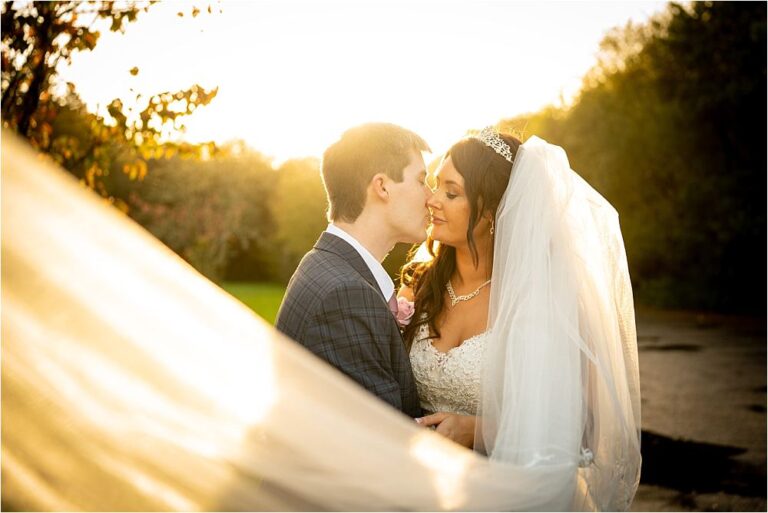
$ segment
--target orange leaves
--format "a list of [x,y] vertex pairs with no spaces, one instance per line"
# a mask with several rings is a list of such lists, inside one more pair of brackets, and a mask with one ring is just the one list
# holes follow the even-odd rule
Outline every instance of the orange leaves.
[[208,104],[217,94],[218,88],[207,90],[196,84],[188,89],[174,92],[168,91],[154,95],[150,97],[145,108],[139,113],[137,129],[151,132],[153,137],[159,137],[160,133],[164,128],[174,130],[183,131],[183,124],[179,123],[180,118],[192,114],[199,106]]
[[147,163],[143,160],[137,160],[131,163],[127,163],[123,165],[123,172],[132,180],[143,180],[147,173]]
[[50,155],[60,164],[66,167],[71,159],[80,158],[82,153],[82,149],[79,139],[73,136],[61,135],[54,138],[50,148]]
[[[201,11],[198,7],[194,6],[193,6],[189,14],[193,17],[191,18],[195,18],[199,15]],[[182,11],[178,11],[177,14],[178,17],[183,18],[186,14]],[[207,11],[209,14],[212,12],[210,4],[207,9]]]
[[207,92],[201,88],[199,89],[198,94],[199,105],[206,105],[216,97],[218,92],[218,87],[217,87]]
[[119,98],[114,100],[108,105],[107,109],[110,115],[116,120],[117,126],[124,129],[127,125],[127,118],[123,111],[123,103]]
[[83,36],[83,42],[86,49],[91,50],[96,46],[100,33],[97,31],[87,31]]
[[[52,85],[58,82],[56,62],[68,62],[78,52],[93,50],[99,42],[100,32],[92,28],[97,20],[112,31],[122,31],[157,2],[142,0],[129,0],[122,2],[99,0],[88,1],[63,0],[55,2],[2,2],[2,97],[3,101],[2,124],[21,133],[37,148],[65,167],[87,187],[110,199],[107,177],[112,169],[122,179],[122,172],[132,180],[141,181],[147,174],[149,160],[185,156],[198,159],[203,155],[212,155],[216,147],[165,142],[173,132],[183,130],[182,120],[202,105],[208,104],[216,95],[217,89],[205,89],[197,85],[184,90],[163,92],[154,96],[138,95],[114,99],[96,113],[88,111],[77,94],[74,83],[66,83],[64,94],[53,94]],[[206,5],[179,4],[187,18],[196,18],[206,13]],[[141,68],[134,66],[127,70],[133,78],[138,76]],[[208,5],[207,13],[212,15],[212,8]]]
[[97,176],[98,177],[103,175],[102,169],[95,163],[94,163],[86,170],[84,178],[85,184],[91,189],[95,189]]

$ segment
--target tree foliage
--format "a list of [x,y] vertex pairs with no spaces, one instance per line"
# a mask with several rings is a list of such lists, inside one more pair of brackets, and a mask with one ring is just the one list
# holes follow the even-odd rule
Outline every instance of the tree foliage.
[[526,126],[526,132],[539,134],[567,150],[573,167],[612,202],[620,213],[636,294],[641,301],[666,306],[764,312],[766,145],[766,3],[696,2],[684,5],[670,3],[665,12],[643,25],[630,25],[610,32],[603,40],[598,63],[585,78],[581,93],[569,108],[549,108],[531,116],[503,121],[502,126]]
[[224,148],[213,158],[206,160],[185,159],[178,157],[150,162],[151,169],[144,181],[130,183],[124,192],[131,207],[131,216],[201,272],[217,282],[225,277],[233,261],[242,260],[245,253],[252,259],[246,263],[251,270],[250,278],[270,279],[274,263],[270,258],[274,244],[272,214],[269,209],[268,200],[273,192],[276,173],[268,159],[252,151],[233,155],[230,146]]
[[[3,126],[14,130],[82,180],[84,184],[106,197],[111,197],[104,183],[116,159],[120,161],[120,170],[133,179],[141,179],[147,173],[147,159],[168,157],[180,152],[192,155],[213,151],[210,145],[170,144],[162,141],[163,129],[182,129],[181,118],[193,113],[197,107],[207,105],[216,96],[217,90],[206,90],[197,84],[185,90],[164,92],[150,96],[141,103],[141,95],[136,95],[137,113],[117,97],[108,105],[106,114],[88,112],[77,95],[74,84],[68,83],[66,94],[55,96],[56,70],[60,63],[69,63],[75,52],[94,50],[101,33],[93,27],[99,19],[109,21],[111,31],[123,31],[125,26],[151,7],[154,2],[68,1],[46,2],[27,2],[11,1],[2,3],[2,112]],[[128,72],[134,76],[139,73],[139,68],[135,67]]]
[[325,212],[326,202],[317,159],[307,158],[286,161],[279,169],[274,194],[269,200],[274,217],[276,242],[279,246],[281,264],[280,275],[285,278],[290,276],[304,254],[310,249],[327,224]]

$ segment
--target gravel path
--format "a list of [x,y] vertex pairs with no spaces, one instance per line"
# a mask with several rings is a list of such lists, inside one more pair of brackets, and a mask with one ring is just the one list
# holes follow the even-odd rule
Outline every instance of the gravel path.
[[641,484],[632,507],[632,511],[766,511],[766,319],[646,310],[639,310],[637,319],[642,397],[643,469]]

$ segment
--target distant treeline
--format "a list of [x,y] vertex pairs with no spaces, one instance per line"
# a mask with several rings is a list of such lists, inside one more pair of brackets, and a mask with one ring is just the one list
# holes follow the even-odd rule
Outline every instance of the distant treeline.
[[[670,4],[665,12],[645,24],[616,28],[604,38],[597,65],[585,76],[582,91],[572,105],[500,121],[499,126],[538,135],[566,149],[573,167],[619,210],[637,302],[665,307],[766,313],[766,3],[698,2],[687,5]],[[130,214],[200,270],[215,279],[249,279],[285,281],[325,225],[325,201],[316,160],[289,161],[275,170],[265,158],[242,147],[227,150],[206,162],[179,158],[151,163],[145,180],[123,183],[129,187],[113,190],[131,206]],[[405,248],[399,247],[386,261],[392,273],[403,261]]]
[[766,2],[694,2],[689,5],[670,4],[662,15],[647,23],[613,30],[603,40],[598,64],[586,75],[579,98],[568,108],[550,108],[534,114],[502,121],[501,125],[536,134],[566,149],[572,166],[618,209],[637,301],[661,306],[766,313]]
[[[618,208],[637,302],[667,307],[766,313],[766,2],[698,2],[684,5],[670,4],[664,13],[646,23],[613,29],[603,40],[597,65],[585,76],[582,90],[573,104],[500,121],[499,126],[542,137],[567,149],[572,167]],[[253,280],[285,282],[325,226],[325,200],[316,159],[291,160],[279,166],[239,142],[218,147],[212,144],[162,143],[161,127],[176,126],[193,111],[210,103],[217,93],[196,86],[136,100],[145,102],[137,118],[117,99],[109,105],[109,115],[88,113],[71,84],[64,98],[49,93],[55,66],[34,64],[55,62],[54,57],[92,49],[98,38],[89,32],[72,30],[71,12],[77,2],[31,4],[18,10],[9,3],[3,3],[3,125],[20,133],[95,191],[136,220],[196,268],[214,280]],[[69,40],[46,37],[26,26],[42,18],[53,29],[73,34]],[[403,262],[406,248],[399,245],[384,264],[393,275]],[[135,20],[105,1],[103,13],[115,23]]]
[[205,160],[178,157],[150,162],[146,177],[140,181],[130,181],[123,174],[115,173],[110,192],[128,204],[128,214],[200,271],[214,281],[241,280],[286,282],[303,255],[313,244],[327,223],[325,219],[325,196],[316,159],[291,160],[275,168],[269,159],[249,149],[241,142],[219,148],[215,157]]
[[[304,255],[312,246],[326,226],[326,199],[319,171],[319,160],[312,158],[290,160],[276,167],[268,158],[250,149],[242,142],[219,147],[214,158],[203,160],[179,157],[150,161],[146,177],[140,181],[131,180],[121,173],[109,175],[110,192],[128,205],[128,214],[205,275],[215,281],[265,281],[286,283]],[[404,260],[408,247],[400,244],[391,254],[385,265],[394,276]]]

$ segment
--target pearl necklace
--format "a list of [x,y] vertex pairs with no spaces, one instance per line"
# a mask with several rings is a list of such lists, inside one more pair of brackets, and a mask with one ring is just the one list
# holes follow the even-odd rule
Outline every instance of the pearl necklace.
[[450,280],[450,278],[446,284],[446,288],[448,292],[449,296],[451,300],[451,307],[453,307],[457,304],[462,301],[467,301],[477,296],[482,288],[491,283],[490,279],[485,282],[472,292],[466,295],[456,296]]

